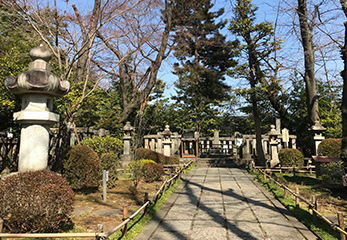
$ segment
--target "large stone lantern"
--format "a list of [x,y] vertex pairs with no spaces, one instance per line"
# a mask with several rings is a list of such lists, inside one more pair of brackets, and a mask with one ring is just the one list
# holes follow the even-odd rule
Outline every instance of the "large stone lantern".
[[320,121],[316,121],[315,124],[308,130],[312,131],[313,135],[313,137],[315,144],[315,153],[317,157],[318,155],[318,147],[322,140],[326,139],[325,138],[323,135],[323,133],[326,129],[320,123]]
[[127,155],[130,154],[131,138],[131,132],[135,130],[134,129],[131,125],[129,121],[128,120],[122,129],[122,131],[124,131],[123,141],[124,145],[123,154]]
[[131,146],[131,141],[132,137],[131,136],[131,132],[135,130],[131,125],[129,121],[128,120],[122,129],[123,132],[124,130],[123,143],[124,147],[123,148],[123,153],[120,157],[121,163],[124,168],[126,168],[128,167],[130,162],[133,160],[133,155],[132,155],[130,150]]
[[57,97],[62,96],[68,92],[70,85],[68,81],[62,81],[55,75],[51,72],[51,68],[48,62],[51,58],[51,54],[43,45],[30,50],[30,57],[34,60],[29,65],[29,70],[20,73],[16,78],[12,76],[5,78],[5,87],[12,93],[22,95],[22,102],[21,111],[13,114],[14,120],[22,126],[21,133],[19,158],[18,171],[20,172],[46,169],[48,164],[49,140],[49,135],[50,125],[59,122],[59,115],[52,112],[53,108],[53,97]]

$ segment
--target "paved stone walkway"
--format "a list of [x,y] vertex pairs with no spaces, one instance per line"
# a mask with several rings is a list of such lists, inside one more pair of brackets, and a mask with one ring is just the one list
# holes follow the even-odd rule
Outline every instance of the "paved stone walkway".
[[195,168],[189,175],[185,176],[185,180],[166,203],[163,208],[136,239],[139,240],[151,239],[155,240],[186,239],[202,239],[206,240],[215,239],[247,239],[251,240],[260,239],[282,240],[291,239],[299,240],[304,239],[319,239],[302,224],[298,221],[276,200],[256,182],[252,180],[254,178],[243,170],[236,168]]

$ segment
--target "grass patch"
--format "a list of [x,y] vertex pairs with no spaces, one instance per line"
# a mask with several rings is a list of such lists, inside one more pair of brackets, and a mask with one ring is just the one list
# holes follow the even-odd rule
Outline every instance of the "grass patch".
[[[306,209],[299,207],[295,207],[295,202],[292,198],[288,192],[287,198],[284,198],[284,190],[280,187],[276,192],[276,184],[272,183],[271,184],[266,180],[263,179],[263,175],[259,173],[254,173],[256,174],[256,178],[261,185],[267,190],[289,210],[290,210],[297,219],[323,239],[328,240],[335,240],[339,239],[339,235],[337,231],[335,231],[331,228],[329,224],[319,218],[315,224],[313,222],[313,218],[311,214],[307,208]],[[301,183],[303,182],[308,183],[312,183],[312,178],[298,175],[299,176],[292,177],[294,182]],[[279,175],[283,175],[279,177],[280,182],[284,181],[287,182],[289,177],[281,174]]]
[[[160,196],[160,197],[155,205],[153,201],[149,206],[148,211],[147,217],[142,214],[138,214],[132,221],[128,223],[128,231],[126,236],[123,236],[122,232],[119,229],[117,232],[110,236],[111,240],[119,239],[130,240],[135,239],[136,236],[142,232],[146,224],[148,224],[153,218],[158,211],[162,208],[164,204],[170,197],[178,187],[179,185],[182,181],[182,179],[178,179],[177,183],[172,185],[170,189],[167,185],[165,190],[165,194]],[[192,164],[187,168],[186,173],[188,174],[195,166],[196,165]]]

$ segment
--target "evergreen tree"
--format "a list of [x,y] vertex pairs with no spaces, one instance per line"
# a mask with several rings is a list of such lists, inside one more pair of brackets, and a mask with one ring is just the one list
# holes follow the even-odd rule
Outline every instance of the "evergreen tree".
[[[237,75],[247,80],[250,85],[250,89],[242,90],[249,96],[249,100],[252,105],[256,134],[256,147],[258,156],[259,164],[264,165],[265,163],[265,158],[262,146],[261,127],[261,121],[259,103],[260,99],[264,99],[261,94],[264,90],[273,107],[278,111],[280,115],[284,115],[286,111],[278,96],[278,90],[279,86],[277,81],[271,76],[267,76],[268,70],[264,67],[269,59],[270,54],[279,48],[279,41],[274,40],[274,32],[273,25],[269,22],[265,21],[260,23],[256,23],[256,15],[257,7],[251,3],[251,0],[237,0],[234,10],[234,16],[230,23],[229,30],[238,37],[240,43],[238,47],[239,50],[246,60],[239,65],[234,71],[230,72],[233,76]],[[267,77],[271,80],[270,84],[266,81]]]
[[188,1],[180,0],[176,2],[175,23],[174,50],[174,54],[179,62],[174,65],[174,72],[179,78],[175,84],[177,95],[172,98],[179,103],[183,103],[182,106],[190,115],[194,120],[197,131],[201,131],[202,122],[208,120],[211,116],[211,112],[215,114],[214,106],[218,106],[221,102],[228,99],[230,87],[224,81],[224,75],[228,68],[235,65],[233,47],[233,45],[227,42],[224,36],[219,31],[225,26],[226,21],[216,23],[215,19],[219,17],[223,14],[224,8],[216,12],[211,12],[213,5],[210,0]]

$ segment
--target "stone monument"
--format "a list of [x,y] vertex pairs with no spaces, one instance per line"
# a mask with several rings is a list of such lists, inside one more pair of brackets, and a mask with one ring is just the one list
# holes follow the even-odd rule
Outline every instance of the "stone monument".
[[171,146],[172,142],[171,141],[171,137],[172,133],[169,128],[169,125],[167,125],[166,124],[165,129],[162,133],[162,134],[164,137],[163,146],[164,144],[164,149],[163,154],[166,156],[170,156],[171,154]]
[[271,125],[271,129],[269,133],[268,132],[270,143],[271,159],[269,162],[269,164],[271,168],[275,166],[280,163],[278,156],[278,142],[277,140],[279,135],[280,135],[275,128],[275,126],[273,125]]
[[22,72],[16,77],[10,76],[5,79],[5,86],[11,93],[22,95],[22,102],[21,111],[13,114],[14,120],[22,126],[21,133],[19,157],[18,170],[20,172],[46,169],[48,164],[49,140],[49,136],[50,126],[59,122],[59,115],[52,112],[53,108],[53,97],[63,96],[69,91],[70,85],[68,81],[62,81],[55,75],[51,72],[51,68],[48,62],[51,58],[51,54],[43,45],[30,50],[30,57],[34,60],[29,65],[29,70]]

